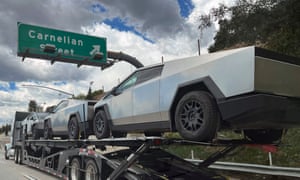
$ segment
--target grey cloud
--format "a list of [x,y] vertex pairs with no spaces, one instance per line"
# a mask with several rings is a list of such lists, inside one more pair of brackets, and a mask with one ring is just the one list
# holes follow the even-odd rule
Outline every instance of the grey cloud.
[[0,21],[1,27],[0,32],[1,36],[0,39],[0,43],[11,47],[14,52],[16,50],[17,38],[17,22],[20,21],[26,23],[34,24],[77,32],[80,32],[82,26],[86,25],[90,25],[94,21],[100,18],[90,11],[91,3],[85,1],[77,0],[73,1],[67,0],[63,1],[51,0],[46,1],[28,0],[24,1],[2,0],[0,8]]
[[177,1],[171,0],[145,0],[141,1],[131,0],[101,0],[100,3],[103,3],[110,13],[112,13],[112,17],[116,16],[118,13],[120,17],[125,18],[132,22],[139,22],[136,24],[128,24],[139,28],[138,30],[149,35],[155,38],[169,37],[179,32],[186,31],[186,25],[184,19],[180,15],[180,10]]
[[[77,68],[77,66],[68,64],[58,63],[51,66],[49,61],[49,65],[46,68],[48,72],[44,72],[44,70],[39,68],[35,66],[31,66],[30,63],[21,63],[21,57],[17,57],[9,55],[0,49],[0,81],[16,81],[18,82],[23,81],[34,80],[41,81],[72,80],[82,80],[86,79],[89,75],[90,69],[86,68]],[[25,61],[29,61],[26,58]]]
[[[72,1],[68,0],[61,1],[53,0],[42,1],[34,0],[19,1],[15,0],[2,0],[0,8],[0,47],[4,47],[12,51],[12,54],[15,55],[17,50],[17,21],[21,22],[60,29],[76,32],[80,32],[82,26],[89,25],[94,21],[102,18],[96,14],[91,12],[90,8],[92,3],[90,1],[76,0]],[[55,66],[55,68],[49,66],[49,70],[47,74],[39,72],[20,63],[19,57],[9,55],[0,50],[0,80],[7,81],[21,81],[31,79],[44,81],[82,79],[87,78],[88,72],[83,70],[79,70],[75,67],[70,67],[70,65],[66,65],[60,64]]]

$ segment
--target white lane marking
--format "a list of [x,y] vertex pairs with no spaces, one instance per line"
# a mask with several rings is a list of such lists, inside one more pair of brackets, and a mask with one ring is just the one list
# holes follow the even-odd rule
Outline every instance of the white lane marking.
[[26,174],[23,174],[23,176],[29,180],[39,180],[39,179]]

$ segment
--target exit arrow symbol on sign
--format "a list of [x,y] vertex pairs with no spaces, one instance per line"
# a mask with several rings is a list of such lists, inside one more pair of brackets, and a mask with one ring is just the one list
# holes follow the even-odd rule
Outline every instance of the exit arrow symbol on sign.
[[94,50],[90,51],[90,55],[94,55],[95,53],[100,52],[100,50],[101,46],[99,45],[93,45],[93,49]]

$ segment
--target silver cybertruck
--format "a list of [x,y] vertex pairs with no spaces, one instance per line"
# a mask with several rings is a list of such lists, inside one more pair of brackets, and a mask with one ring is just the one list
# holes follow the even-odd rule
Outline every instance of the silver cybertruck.
[[199,56],[184,58],[149,67],[138,69],[106,95],[95,105],[94,132],[97,138],[104,138],[115,134],[120,135],[126,132],[143,132],[147,135],[158,135],[163,132],[178,132],[184,139],[198,141],[211,141],[219,130],[224,129],[241,130],[247,138],[255,142],[267,143],[279,140],[285,129],[300,126],[300,59],[276,53],[253,46]]

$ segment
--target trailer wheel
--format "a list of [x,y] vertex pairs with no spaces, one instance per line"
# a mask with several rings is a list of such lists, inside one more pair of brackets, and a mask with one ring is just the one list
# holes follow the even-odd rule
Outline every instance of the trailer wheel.
[[99,174],[97,166],[94,161],[95,160],[88,160],[86,164],[85,173],[85,180],[98,180],[99,178]]
[[98,140],[99,139],[105,138],[109,137],[110,133],[109,127],[108,125],[108,121],[106,117],[105,112],[102,110],[101,110],[97,112],[94,118],[93,124],[94,126],[94,133]]
[[47,139],[52,139],[52,133],[50,128],[49,121],[45,121],[44,126],[44,138]]
[[19,155],[18,160],[18,164],[22,165],[23,163],[23,152],[21,148],[19,148],[18,152],[19,150],[18,155]]
[[80,160],[78,158],[74,158],[71,163],[70,175],[70,179],[73,180],[78,180],[82,179],[82,174],[80,170],[81,166],[80,165]]
[[79,139],[79,125],[76,117],[71,117],[70,121],[69,119],[68,128],[68,135],[69,139]]
[[284,130],[282,129],[261,129],[257,130],[244,130],[244,135],[250,140],[256,143],[267,143],[265,144],[273,143],[280,140],[284,132]]
[[17,146],[15,149],[14,160],[16,164],[18,164],[19,158],[19,152]]
[[9,159],[8,152],[7,148],[5,146],[5,159],[8,160]]
[[217,106],[215,101],[210,93],[203,91],[193,91],[184,95],[180,100],[176,107],[175,116],[175,121],[177,130],[182,137],[189,140],[200,141],[211,141],[216,135],[219,123],[219,116]]

